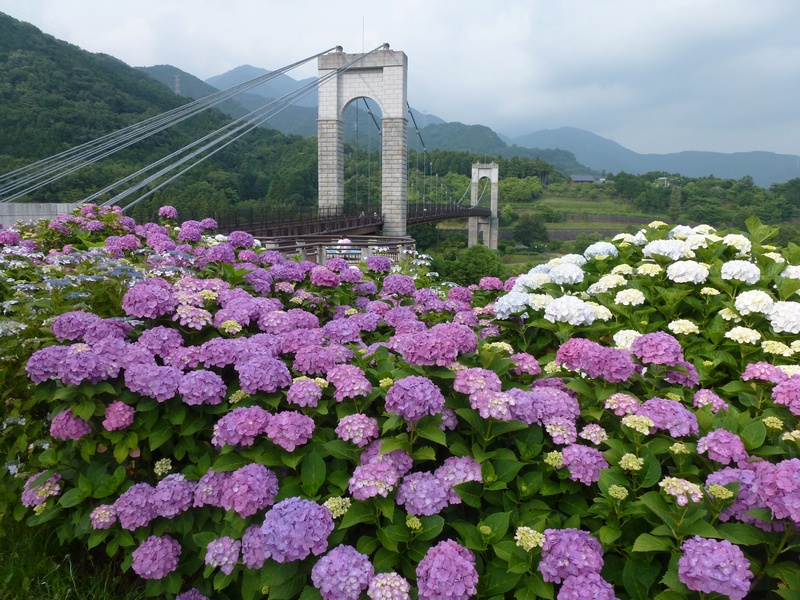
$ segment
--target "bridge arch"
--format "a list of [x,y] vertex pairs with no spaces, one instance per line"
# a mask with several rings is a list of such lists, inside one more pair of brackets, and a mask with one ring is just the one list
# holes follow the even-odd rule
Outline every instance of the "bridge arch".
[[489,179],[491,188],[490,209],[490,217],[470,217],[468,229],[468,246],[473,246],[478,243],[479,231],[482,235],[484,244],[491,249],[497,250],[499,226],[498,209],[499,165],[495,163],[476,163],[472,165],[471,196],[470,206],[475,207],[479,201],[478,192],[479,182],[484,178]]
[[382,173],[381,208],[384,234],[388,236],[405,236],[407,219],[407,190],[406,185],[407,153],[407,56],[402,52],[392,51],[387,46],[368,55],[348,54],[338,50],[318,58],[319,80],[361,56],[365,57],[344,72],[332,77],[319,87],[318,129],[318,164],[319,208],[329,213],[342,214],[344,207],[344,109],[352,102],[360,98],[369,98],[378,104],[382,115]]

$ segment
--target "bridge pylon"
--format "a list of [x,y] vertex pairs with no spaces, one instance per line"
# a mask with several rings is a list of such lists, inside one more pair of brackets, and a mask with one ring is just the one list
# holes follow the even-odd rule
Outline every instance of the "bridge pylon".
[[470,217],[468,227],[468,247],[478,244],[480,234],[485,245],[491,249],[497,250],[499,229],[498,198],[499,165],[495,163],[474,163],[472,167],[472,173],[470,205],[474,207],[478,204],[478,189],[480,180],[485,178],[489,179],[491,188],[490,211],[490,217]]
[[[318,177],[320,210],[340,215],[344,208],[344,110],[349,103],[360,98],[368,98],[378,103],[382,116],[382,201],[383,233],[388,236],[405,236],[407,221],[407,184],[406,180],[407,160],[407,56],[402,52],[389,50],[388,46],[369,54],[345,71],[331,78],[319,87],[318,140]],[[320,79],[358,58],[359,54],[348,54],[338,50],[318,57],[318,72]]]

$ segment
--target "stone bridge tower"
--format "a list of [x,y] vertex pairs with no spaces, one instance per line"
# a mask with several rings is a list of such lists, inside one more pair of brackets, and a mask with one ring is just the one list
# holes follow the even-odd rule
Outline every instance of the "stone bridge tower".
[[487,217],[470,217],[468,229],[468,246],[473,246],[477,244],[479,239],[479,231],[482,235],[484,244],[491,249],[497,250],[499,226],[498,211],[498,192],[499,166],[495,163],[474,163],[472,167],[471,194],[471,206],[476,206],[478,202],[478,189],[480,180],[487,177],[490,181],[491,189],[490,207],[491,215]]
[[[387,46],[368,55],[344,72],[321,84],[319,88],[318,131],[318,176],[320,209],[339,214],[344,210],[344,133],[343,118],[344,110],[349,103],[365,96],[378,104],[382,115],[382,199],[383,233],[388,236],[405,236],[407,217],[407,58],[404,53],[390,50]],[[318,57],[318,72],[320,79],[362,55],[345,53],[340,50]]]

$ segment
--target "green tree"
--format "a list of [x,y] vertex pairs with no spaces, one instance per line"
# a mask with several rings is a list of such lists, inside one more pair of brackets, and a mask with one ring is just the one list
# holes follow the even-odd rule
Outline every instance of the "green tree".
[[483,277],[492,276],[502,278],[506,278],[506,270],[497,251],[492,250],[480,244],[465,249],[458,253],[456,260],[449,264],[443,262],[440,266],[446,273],[440,273],[444,278],[464,286],[477,283]]
[[523,215],[518,221],[514,231],[514,239],[519,242],[528,246],[535,243],[547,243],[549,240],[549,233],[544,224],[544,218],[540,213]]
[[681,188],[674,184],[670,193],[669,204],[669,212],[670,218],[673,223],[678,223],[680,219],[682,200],[682,195]]

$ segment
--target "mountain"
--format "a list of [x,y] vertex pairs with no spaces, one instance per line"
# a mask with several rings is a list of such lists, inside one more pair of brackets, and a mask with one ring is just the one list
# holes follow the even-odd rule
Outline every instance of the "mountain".
[[757,186],[768,187],[774,183],[782,183],[800,176],[800,156],[773,153],[760,151],[731,153],[692,151],[662,154],[641,154],[630,150],[613,141],[584,130],[570,127],[563,127],[558,129],[537,131],[514,139],[514,143],[522,147],[559,148],[572,152],[579,162],[590,166],[593,170],[614,173],[622,171],[632,174],[640,174],[656,171],[679,174],[689,177],[705,177],[711,175],[720,178],[737,180],[747,175],[751,175]]
[[[248,93],[270,99],[277,99],[315,81],[315,77],[308,78],[298,81],[287,75],[281,74],[251,89]],[[272,71],[248,65],[242,65],[224,73],[207,79],[206,83],[219,90],[228,89],[256,78],[272,73]],[[296,106],[316,108],[317,104],[317,93],[313,92],[297,100]]]

